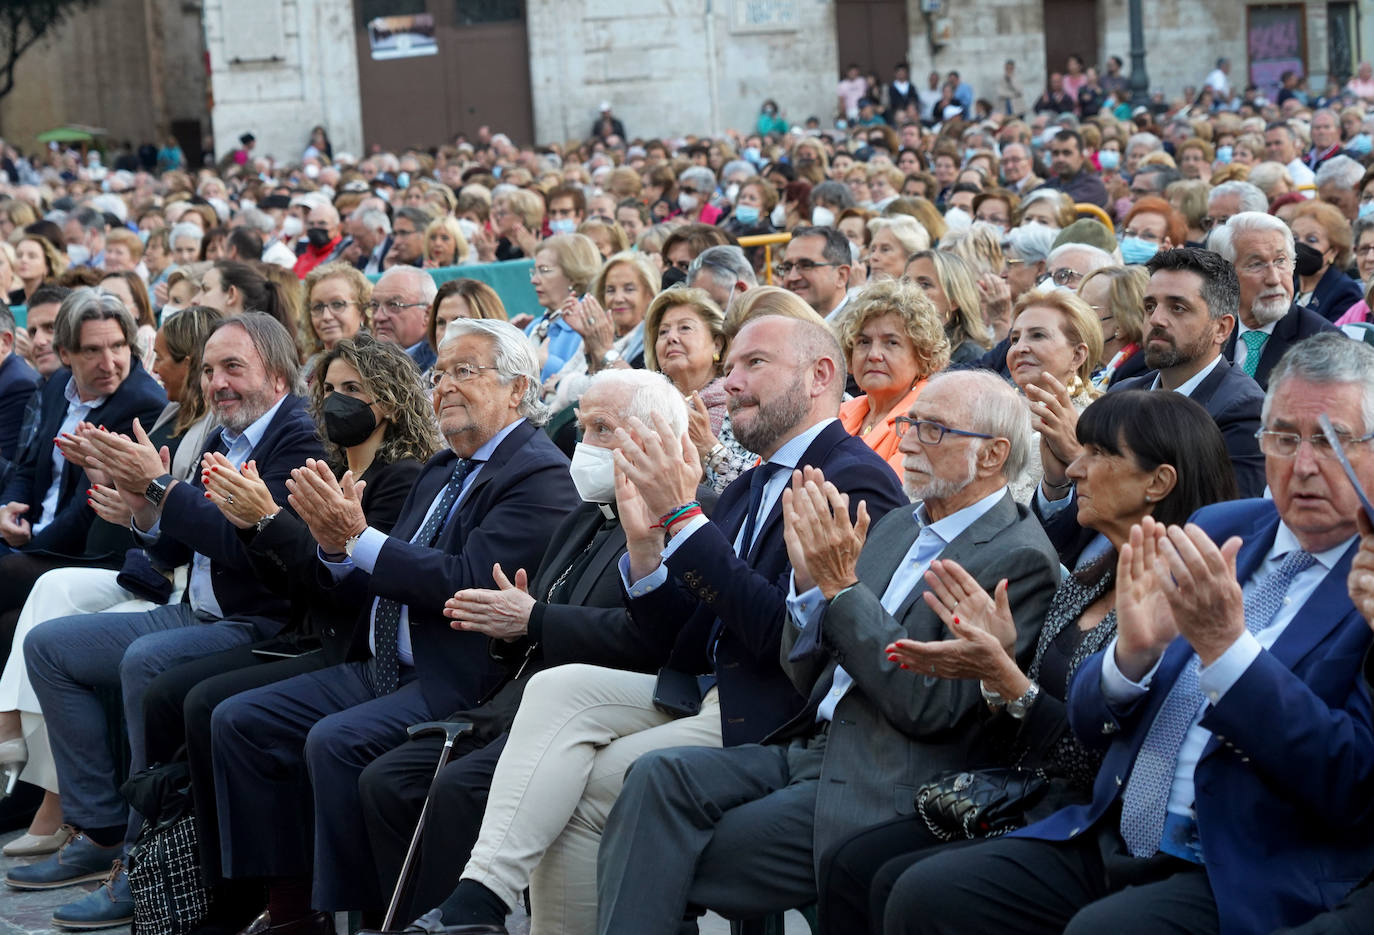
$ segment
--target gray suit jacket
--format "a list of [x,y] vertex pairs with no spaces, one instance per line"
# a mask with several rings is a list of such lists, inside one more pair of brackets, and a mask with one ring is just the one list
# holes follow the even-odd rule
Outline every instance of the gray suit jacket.
[[[853,831],[914,812],[915,788],[942,771],[988,764],[994,755],[983,750],[998,745],[983,727],[990,719],[976,680],[947,680],[903,670],[888,660],[884,648],[901,637],[930,642],[951,637],[943,624],[920,597],[923,586],[906,596],[896,615],[887,614],[879,600],[920,531],[910,509],[896,509],[873,526],[856,567],[860,584],[832,600],[822,620],[823,653],[796,664],[786,658],[799,632],[793,624],[784,627],[781,654],[783,668],[809,700],[805,710],[768,739],[775,742],[814,734],[817,707],[832,687],[836,667],[841,664],[855,683],[840,701],[829,729],[817,799],[814,830],[814,853],[816,861],[829,846]],[[1018,627],[1017,657],[1023,669],[1028,665],[1059,576],[1058,555],[1034,517],[1008,494],[950,544],[939,557],[958,562],[990,593],[1003,577],[1009,580],[1008,598]]]

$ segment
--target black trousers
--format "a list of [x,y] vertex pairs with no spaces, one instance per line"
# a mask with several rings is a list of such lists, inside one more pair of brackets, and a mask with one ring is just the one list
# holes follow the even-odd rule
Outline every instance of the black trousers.
[[210,715],[220,702],[238,693],[325,667],[324,653],[316,652],[289,659],[266,659],[253,654],[251,646],[242,646],[177,665],[156,677],[146,693],[144,706],[148,763],[171,762],[185,744],[206,883],[216,885],[222,881],[218,821],[211,755]]
[[[488,744],[467,735],[456,741],[450,761],[437,778],[410,883],[398,909],[397,928],[440,904],[451,894],[475,844],[485,810],[492,777],[508,735],[503,734]],[[422,806],[430,790],[443,740],[438,737],[425,737],[405,743],[379,757],[364,769],[358,783],[364,819],[376,865],[378,885],[386,895],[394,890]]]
[[1143,860],[1128,855],[1114,821],[1105,820],[1072,841],[1058,842],[1005,837],[965,847],[931,851],[899,876],[886,906],[883,931],[889,935],[963,935],[967,933],[1004,932],[1080,935],[1161,935],[1211,935],[1220,931],[1217,908],[1204,868],[1162,853]]

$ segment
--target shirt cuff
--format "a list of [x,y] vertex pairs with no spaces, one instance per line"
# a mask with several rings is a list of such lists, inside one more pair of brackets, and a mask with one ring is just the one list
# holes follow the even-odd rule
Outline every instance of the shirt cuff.
[[795,589],[795,578],[789,575],[789,592],[786,603],[791,619],[798,630],[804,630],[818,622],[828,603],[817,585],[798,595]]
[[329,560],[322,548],[317,548],[317,555],[322,564],[326,567],[334,580],[339,581],[352,572],[356,566],[352,558],[347,557],[341,562],[334,562]]
[[1210,703],[1215,705],[1241,677],[1262,651],[1262,646],[1252,634],[1246,631],[1218,658],[1211,665],[1200,668],[1198,679],[1199,690]]
[[388,539],[387,535],[369,525],[361,534],[354,546],[352,556],[352,563],[371,575],[373,571],[381,549]]
[[1036,484],[1035,491],[1035,499],[1040,511],[1041,516],[1047,518],[1063,510],[1073,503],[1075,499],[1074,493],[1072,489],[1063,497],[1057,500],[1049,500],[1043,493],[1043,481]]
[[682,543],[698,529],[710,521],[702,514],[691,519],[686,526],[672,537],[660,555],[665,562],[672,556]]
[[627,552],[620,557],[618,565],[624,587],[629,597],[634,598],[642,597],[661,586],[667,581],[668,571],[666,565],[662,564],[650,574],[632,583],[629,578],[630,570],[630,559]]
[[148,546],[156,543],[160,537],[160,515],[148,530],[142,530],[137,527],[135,520],[130,519],[130,528],[135,539],[141,546]]
[[1117,639],[1113,637],[1104,654],[1100,681],[1103,694],[1109,705],[1121,707],[1131,705],[1146,693],[1159,664],[1159,659],[1139,682],[1132,681],[1122,673],[1115,661],[1115,654]]

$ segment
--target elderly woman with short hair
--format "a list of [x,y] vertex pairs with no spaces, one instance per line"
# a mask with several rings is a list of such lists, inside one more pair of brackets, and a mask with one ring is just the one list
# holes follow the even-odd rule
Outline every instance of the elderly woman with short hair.
[[915,283],[898,280],[883,280],[869,284],[849,301],[842,338],[849,370],[864,394],[842,404],[838,416],[847,432],[861,439],[891,466],[901,479],[905,454],[899,451],[895,419],[908,413],[930,376],[949,364],[949,343],[939,314],[924,290]]
[[926,230],[914,217],[902,216],[874,218],[867,223],[871,234],[868,259],[870,277],[875,280],[883,278],[898,279],[902,276],[909,256],[913,254],[930,248],[931,242]]
[[1307,201],[1297,206],[1289,223],[1296,243],[1305,244],[1320,254],[1320,265],[1312,275],[1300,275],[1295,303],[1317,313],[1327,320],[1334,322],[1363,297],[1360,285],[1344,273],[1352,258],[1352,236],[1350,224],[1335,206],[1321,201]]

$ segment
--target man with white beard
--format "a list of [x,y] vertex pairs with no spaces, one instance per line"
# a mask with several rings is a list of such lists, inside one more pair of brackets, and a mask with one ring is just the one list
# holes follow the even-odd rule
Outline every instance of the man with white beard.
[[1211,243],[1223,257],[1235,266],[1240,288],[1239,320],[1227,343],[1223,354],[1266,389],[1270,371],[1290,346],[1314,334],[1335,329],[1318,314],[1293,304],[1295,246],[1291,230],[1278,218],[1259,212],[1243,212],[1233,216],[1225,226],[1214,231]]

